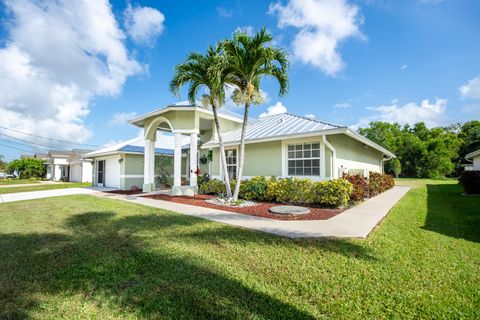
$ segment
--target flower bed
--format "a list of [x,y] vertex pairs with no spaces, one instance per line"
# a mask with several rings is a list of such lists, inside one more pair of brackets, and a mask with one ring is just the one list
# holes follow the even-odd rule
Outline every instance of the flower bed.
[[346,209],[336,209],[322,208],[309,205],[310,213],[298,216],[288,216],[273,214],[268,211],[271,207],[278,205],[278,203],[266,202],[259,202],[254,206],[243,207],[223,206],[212,204],[205,201],[205,200],[215,198],[215,196],[209,195],[198,195],[193,197],[185,196],[171,196],[163,194],[159,194],[155,195],[149,195],[145,197],[179,203],[204,207],[216,209],[238,213],[273,219],[280,220],[326,220],[344,211]]

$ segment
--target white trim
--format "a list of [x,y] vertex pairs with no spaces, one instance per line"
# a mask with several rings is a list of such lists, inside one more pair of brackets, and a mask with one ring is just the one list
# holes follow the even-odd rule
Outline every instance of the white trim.
[[[221,153],[219,149],[219,166],[220,180],[224,181],[223,165],[222,162],[221,157]],[[239,146],[234,146],[232,147],[228,147],[224,148],[224,150],[225,152],[229,150],[236,150],[237,158],[237,162],[236,166],[238,171],[238,162]]]
[[[286,140],[282,140],[282,176],[279,178],[287,178],[292,177],[303,178],[307,178],[313,181],[323,181],[328,179],[321,176],[322,166],[325,168],[325,149],[322,153],[322,141],[319,136],[314,136],[312,137],[307,137],[307,139],[297,138],[290,139]],[[288,144],[298,144],[300,143],[320,143],[320,175],[305,176],[293,175],[288,175]],[[324,154],[324,159],[322,164],[322,154]]]
[[480,155],[480,150],[475,150],[477,151],[474,151],[470,153],[465,156],[465,159],[471,162],[473,162],[473,158],[479,155]]
[[194,129],[178,129],[172,130],[172,133],[176,134],[197,134],[197,136],[200,132],[200,130],[196,128]]
[[125,178],[123,179],[130,178],[144,178],[144,175],[120,175],[120,178]]
[[326,138],[326,135],[322,135],[322,140],[327,148],[332,152],[331,167],[331,178],[334,179],[338,178],[338,171],[336,167],[336,149],[330,144]]

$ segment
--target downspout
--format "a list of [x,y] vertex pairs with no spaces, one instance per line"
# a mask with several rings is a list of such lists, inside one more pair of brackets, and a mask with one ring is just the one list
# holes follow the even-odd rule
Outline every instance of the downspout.
[[394,157],[390,156],[387,158],[382,158],[381,163],[380,161],[381,165],[381,173],[384,174],[384,162],[391,160]]
[[331,167],[332,165],[331,171],[331,175],[333,179],[336,179],[338,177],[338,173],[336,169],[336,151],[334,147],[327,141],[326,136],[327,135],[322,135],[322,140],[325,145],[332,153],[332,160]]

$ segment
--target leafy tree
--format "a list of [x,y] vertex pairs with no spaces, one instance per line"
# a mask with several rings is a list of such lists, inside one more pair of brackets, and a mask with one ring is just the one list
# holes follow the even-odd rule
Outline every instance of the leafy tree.
[[6,168],[7,164],[4,160],[4,156],[2,155],[0,155],[0,171],[4,171]]
[[46,172],[46,168],[43,160],[35,158],[23,158],[21,159],[17,159],[10,162],[7,166],[7,172],[12,173],[17,173],[22,179],[33,178],[41,178],[45,176]]
[[234,200],[238,199],[243,171],[244,161],[245,137],[246,129],[248,122],[249,109],[252,104],[259,104],[263,102],[260,87],[261,80],[266,77],[272,77],[277,80],[280,86],[279,95],[285,95],[288,90],[288,76],[287,71],[289,66],[286,53],[282,50],[271,45],[272,37],[264,28],[251,37],[245,31],[238,31],[234,33],[233,38],[223,41],[221,45],[228,59],[227,76],[226,81],[236,88],[233,94],[233,99],[235,103],[244,105],[244,113],[238,158],[237,179],[233,196]]
[[189,54],[183,63],[179,64],[175,67],[175,73],[170,85],[171,93],[178,94],[181,87],[188,84],[188,96],[190,103],[195,104],[196,97],[199,90],[202,88],[208,89],[208,94],[203,95],[204,106],[210,105],[213,111],[216,130],[219,141],[221,160],[226,184],[227,196],[231,197],[230,179],[228,173],[220,124],[218,117],[218,109],[225,103],[225,94],[226,84],[225,79],[226,59],[219,47],[210,47],[205,55],[198,53],[193,53]]

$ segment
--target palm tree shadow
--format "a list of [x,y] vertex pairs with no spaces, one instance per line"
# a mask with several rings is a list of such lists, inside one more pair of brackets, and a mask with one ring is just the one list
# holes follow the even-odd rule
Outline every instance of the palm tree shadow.
[[480,242],[480,197],[463,196],[461,188],[457,185],[447,184],[427,184],[427,207],[428,205],[427,215],[423,229],[436,232],[451,237],[476,242]]
[[112,212],[89,212],[70,217],[66,224],[70,234],[0,234],[0,318],[28,318],[30,312],[39,310],[38,296],[44,294],[55,296],[61,294],[84,294],[86,299],[94,301],[106,296],[124,312],[151,318],[261,318],[266,319],[281,318],[312,319],[311,315],[291,305],[248,287],[218,270],[212,265],[185,254],[171,250],[161,241],[152,246],[137,236],[137,232],[156,231],[178,224],[187,224],[199,223],[197,218],[173,216],[138,216],[119,218]]

